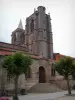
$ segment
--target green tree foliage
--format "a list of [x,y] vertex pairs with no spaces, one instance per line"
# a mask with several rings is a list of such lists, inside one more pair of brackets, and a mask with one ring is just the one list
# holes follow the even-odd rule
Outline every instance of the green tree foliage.
[[75,61],[72,66],[72,71],[71,69],[73,79],[75,80]]
[[15,85],[14,94],[13,100],[18,100],[17,92],[18,90],[18,79],[20,74],[25,73],[26,73],[29,67],[32,63],[32,60],[30,56],[26,56],[21,52],[17,52],[13,55],[5,57],[5,59],[3,63],[3,69],[4,67],[7,71],[7,75],[10,77],[13,77]]
[[72,58],[68,57],[64,57],[66,58],[62,58],[57,62],[55,64],[55,69],[60,75],[64,76],[67,82],[68,89],[68,93],[71,94],[71,90],[69,82],[69,75],[73,74],[72,73],[73,68],[72,70],[73,65],[73,61]]

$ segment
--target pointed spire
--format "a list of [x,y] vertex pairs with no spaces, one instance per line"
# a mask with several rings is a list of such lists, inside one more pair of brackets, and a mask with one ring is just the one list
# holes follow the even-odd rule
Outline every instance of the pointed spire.
[[23,27],[21,19],[20,20],[18,27],[19,29],[23,29]]

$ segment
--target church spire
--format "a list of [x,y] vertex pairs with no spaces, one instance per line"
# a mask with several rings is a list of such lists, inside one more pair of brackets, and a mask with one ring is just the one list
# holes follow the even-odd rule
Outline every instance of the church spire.
[[23,29],[23,27],[21,19],[20,20],[18,27],[19,29]]

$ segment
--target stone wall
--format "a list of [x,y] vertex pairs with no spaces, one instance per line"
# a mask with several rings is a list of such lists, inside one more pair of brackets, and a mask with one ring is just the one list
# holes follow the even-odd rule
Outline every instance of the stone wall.
[[[50,74],[51,72],[50,72],[51,71],[50,69],[52,69],[50,68],[51,66],[49,65],[49,62],[47,60],[37,59],[35,60],[34,58],[33,61],[32,65],[30,66],[30,69],[31,71],[30,71],[31,73],[30,74],[32,75],[28,78],[27,79],[25,78],[25,74],[23,74],[19,76],[19,80],[18,80],[18,87],[19,89],[28,89],[34,85],[39,82],[39,67],[41,67],[42,66],[45,69],[45,74],[46,76],[45,77],[46,77],[46,82],[49,82],[50,76],[51,74]],[[4,88],[5,90],[13,90],[14,89],[14,80],[13,79],[10,79],[10,81],[7,80],[7,75],[5,75],[6,73],[4,72],[4,70],[2,69],[2,74],[4,75],[0,77],[3,77],[4,78],[4,83],[5,83]],[[0,86],[1,86],[1,83],[0,83]],[[1,74],[1,72],[0,73]],[[0,70],[1,71],[1,70]],[[5,77],[6,76],[6,77]],[[1,81],[0,81],[1,82]]]

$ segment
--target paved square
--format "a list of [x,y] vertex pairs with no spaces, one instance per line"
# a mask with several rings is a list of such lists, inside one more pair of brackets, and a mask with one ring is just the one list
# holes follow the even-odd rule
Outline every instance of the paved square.
[[65,96],[67,97],[63,97],[55,99],[56,100],[75,100],[75,96]]
[[[19,100],[75,100],[75,96],[68,96],[64,95],[67,94],[67,91],[63,91],[63,92],[49,93],[37,93],[39,94],[35,93],[34,94],[32,93],[27,95],[19,96]],[[75,94],[75,91],[72,91],[73,94]],[[12,100],[12,98],[9,99]]]

